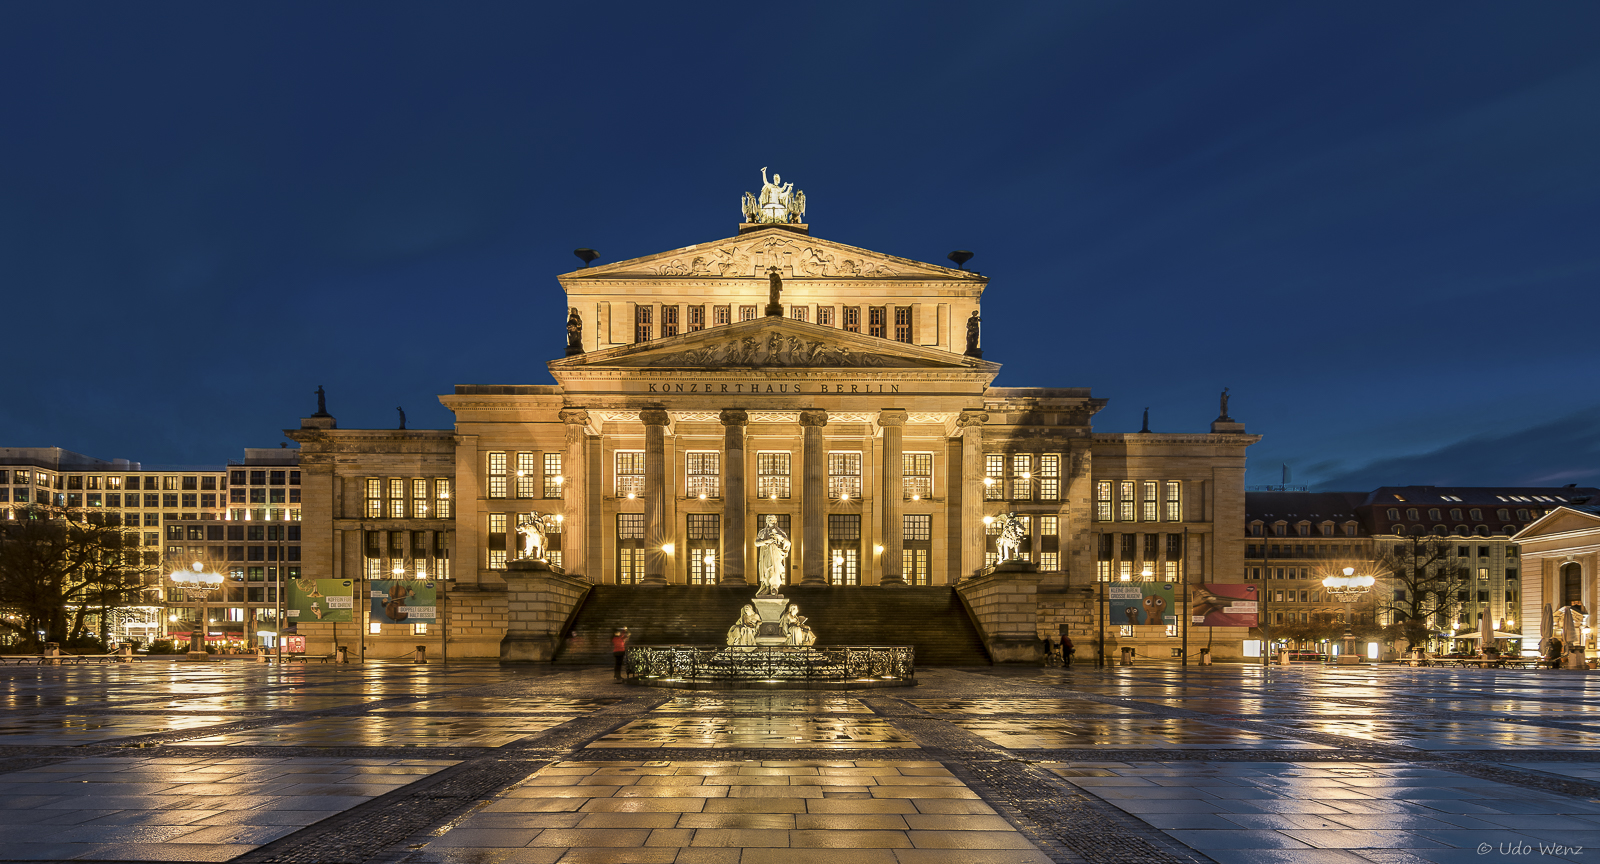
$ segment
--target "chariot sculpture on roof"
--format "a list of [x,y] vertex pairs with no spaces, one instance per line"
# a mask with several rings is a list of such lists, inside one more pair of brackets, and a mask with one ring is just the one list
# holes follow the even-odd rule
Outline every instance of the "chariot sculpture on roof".
[[763,166],[761,170],[763,182],[760,194],[744,193],[741,204],[745,222],[771,224],[800,223],[804,221],[806,201],[804,192],[795,190],[793,183],[782,184],[781,175],[774,173],[769,181],[766,174],[767,168]]

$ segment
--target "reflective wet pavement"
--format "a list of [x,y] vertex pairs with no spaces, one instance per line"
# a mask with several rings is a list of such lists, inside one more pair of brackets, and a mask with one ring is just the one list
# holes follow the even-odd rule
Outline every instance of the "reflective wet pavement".
[[1403,864],[1545,860],[1600,861],[1600,676],[1559,671],[1142,666],[1129,669],[922,669],[917,689],[868,693],[683,693],[616,684],[606,669],[502,668],[487,664],[275,667],[244,663],[191,664],[151,660],[122,667],[0,668],[0,860],[319,862],[783,862],[969,864],[1058,861]]

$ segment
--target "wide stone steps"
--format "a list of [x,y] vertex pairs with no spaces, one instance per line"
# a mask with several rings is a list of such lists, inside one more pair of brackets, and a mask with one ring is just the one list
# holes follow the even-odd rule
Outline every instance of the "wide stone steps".
[[[805,587],[793,585],[784,587],[785,598],[798,606],[817,636],[817,647],[852,645],[907,645],[915,647],[918,665],[987,666],[991,662],[977,631],[952,587]],[[699,586],[652,588],[595,585],[578,611],[572,628],[554,662],[561,664],[611,664],[610,636],[615,629],[628,626],[634,645],[723,645],[727,629],[737,620],[739,611],[755,594],[755,586],[739,589]]]

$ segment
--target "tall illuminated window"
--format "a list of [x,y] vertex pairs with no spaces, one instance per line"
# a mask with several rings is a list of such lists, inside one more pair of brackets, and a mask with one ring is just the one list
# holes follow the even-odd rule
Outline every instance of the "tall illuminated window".
[[1039,568],[1045,571],[1060,571],[1059,536],[1059,515],[1040,515],[1039,520],[1039,539],[1040,543]]
[[720,498],[720,453],[715,451],[690,451],[685,454],[686,476],[685,491],[688,496],[693,497]]
[[508,516],[504,513],[490,513],[487,519],[487,566],[491,569],[504,569],[506,565],[508,544]]
[[908,306],[896,306],[894,310],[894,340],[904,344],[911,344],[913,340],[912,335],[912,308]]
[[1157,492],[1158,484],[1154,481],[1143,481],[1142,486],[1142,520],[1148,522],[1157,521],[1159,517]]
[[931,514],[903,514],[903,536],[902,567],[904,580],[911,585],[931,585]]
[[786,451],[773,452],[769,451],[757,453],[757,494],[760,499],[770,499],[774,497],[781,499],[790,499],[791,481],[791,454]]
[[1102,522],[1112,522],[1113,514],[1112,483],[1108,481],[1096,481],[1095,490],[1096,520]]
[[365,501],[364,514],[365,518],[373,519],[382,518],[384,511],[382,496],[382,480],[377,478],[366,478],[365,483]]
[[536,453],[523,451],[515,454],[515,469],[516,479],[515,483],[516,497],[520,499],[535,498],[539,480],[537,465]]
[[687,547],[689,578],[690,584],[701,585],[716,584],[718,577],[718,564],[720,556],[720,519],[718,514],[698,514],[692,513],[687,515]]
[[616,570],[617,584],[639,584],[644,578],[644,514],[617,514],[617,557]]
[[439,478],[434,481],[435,506],[434,504],[435,517],[442,519],[451,519],[451,480],[444,478]]
[[413,518],[427,518],[430,514],[428,487],[428,481],[424,479],[414,479],[410,480]]
[[640,303],[635,306],[635,343],[641,343],[651,341],[653,334],[653,308],[650,304]]
[[557,452],[545,452],[543,456],[543,497],[547,499],[559,499],[563,497],[564,478],[562,474],[563,464],[562,454]]
[[488,452],[487,457],[487,489],[489,498],[507,498],[507,454],[503,452]]
[[933,490],[933,453],[902,453],[903,498],[924,500],[931,499]]
[[1003,454],[985,454],[984,500],[1001,500],[1004,494],[1004,486],[1005,458]]
[[858,452],[829,452],[828,457],[828,494],[831,499],[859,499],[861,492],[861,474],[862,454]]
[[1131,481],[1120,481],[1118,485],[1119,501],[1119,521],[1128,522],[1135,521],[1136,510],[1135,491],[1135,483]]
[[615,452],[616,497],[624,498],[631,494],[636,496],[644,494],[645,476],[645,455],[643,451],[620,451]]
[[1060,468],[1061,456],[1057,454],[1042,454],[1039,458],[1038,482],[1039,498],[1048,501],[1060,499]]
[[1181,503],[1181,484],[1177,481],[1169,481],[1164,484],[1165,490],[1165,520],[1172,522],[1182,522]]
[[829,583],[835,585],[859,585],[861,518],[860,514],[835,514],[828,516],[828,560],[825,565],[829,568]]
[[1012,493],[1010,497],[1015,500],[1031,500],[1033,496],[1033,485],[1032,454],[1012,454],[1011,459],[1011,477]]
[[388,483],[389,499],[389,519],[406,519],[406,481],[401,478],[391,478]]

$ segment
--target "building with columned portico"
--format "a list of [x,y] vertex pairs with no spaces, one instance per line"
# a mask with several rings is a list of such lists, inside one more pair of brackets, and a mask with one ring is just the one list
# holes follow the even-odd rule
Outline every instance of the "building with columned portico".
[[[330,416],[308,418],[287,434],[302,446],[305,567],[319,578],[370,579],[397,570],[449,574],[452,617],[427,635],[453,656],[494,656],[507,629],[543,628],[556,647],[589,589],[649,591],[662,586],[753,586],[754,534],[770,518],[790,536],[789,584],[847,586],[861,591],[958,589],[994,660],[1032,658],[1040,637],[1068,624],[1084,658],[1102,624],[1101,585],[1116,581],[1235,582],[1243,570],[1245,449],[1259,438],[1225,415],[1194,433],[1115,433],[1094,430],[1091,419],[1108,402],[1085,387],[995,387],[1005,341],[977,334],[985,276],[815,238],[804,222],[742,223],[736,236],[560,275],[569,305],[569,347],[547,364],[555,384],[465,383],[440,399],[457,417],[454,430],[346,430]],[[544,514],[559,585],[506,591],[506,564],[517,556],[517,520]],[[1172,656],[1182,628],[1170,623],[1105,623],[1109,649],[1134,645],[1142,655]],[[996,516],[1018,515],[1028,567],[996,572]],[[362,623],[373,655],[425,639]],[[1245,632],[1232,628],[1206,636],[1218,656],[1236,652]],[[334,638],[330,624],[300,624],[313,639]],[[662,604],[688,595],[665,591]]]

